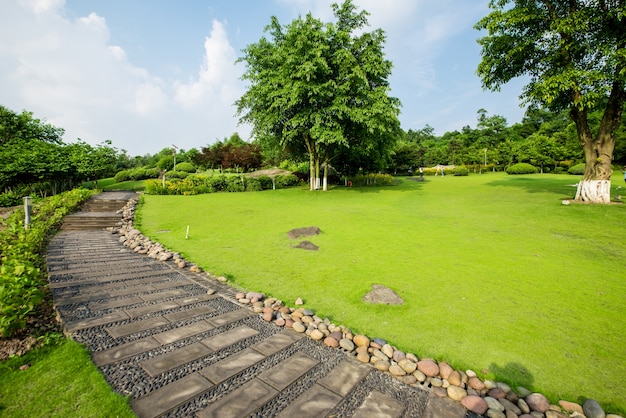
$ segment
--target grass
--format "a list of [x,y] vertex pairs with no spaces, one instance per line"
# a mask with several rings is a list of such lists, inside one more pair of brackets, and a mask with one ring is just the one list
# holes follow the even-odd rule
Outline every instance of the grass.
[[[116,182],[112,176],[111,178],[99,179],[97,183],[97,187],[105,191],[119,190],[136,191],[140,191],[144,190],[144,180],[132,181]],[[94,186],[94,182],[84,182],[81,187],[90,188]]]
[[[561,205],[561,199],[573,197],[575,178],[565,175],[510,176],[492,173],[465,177],[430,177],[423,183],[408,181],[386,188],[334,189],[326,193],[295,189],[259,192],[189,196],[145,196],[136,221],[143,232],[214,274],[227,275],[236,286],[272,295],[292,304],[299,297],[318,314],[369,336],[384,338],[401,349],[477,371],[482,377],[496,379],[544,393],[553,399],[581,400],[580,396],[597,399],[607,410],[626,411],[626,400],[622,384],[626,369],[626,316],[624,270],[626,255],[626,205]],[[321,248],[316,252],[294,249],[286,234],[292,228],[318,225],[324,233],[308,239]],[[361,300],[374,283],[392,288],[406,303],[401,306],[370,305]],[[623,183],[616,175],[614,189]],[[184,238],[189,225],[189,239]]]
[[[29,352],[25,356],[12,358],[0,364],[0,417],[9,417],[13,418],[54,417],[134,417],[126,398],[113,392],[103,377],[91,361],[89,353],[79,344],[68,339],[57,345],[49,346]],[[29,363],[31,367],[22,371],[19,367]]]

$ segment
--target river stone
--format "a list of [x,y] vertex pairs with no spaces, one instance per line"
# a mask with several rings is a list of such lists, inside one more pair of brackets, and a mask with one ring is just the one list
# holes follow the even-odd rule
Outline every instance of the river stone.
[[412,361],[416,363],[419,361],[419,358],[412,353],[407,353],[406,356],[407,359]]
[[318,246],[307,240],[303,240],[305,241],[302,241],[293,248],[295,248],[307,250],[312,251],[316,251],[320,248]]
[[403,383],[408,385],[412,385],[417,383],[417,379],[414,375],[410,374],[402,377],[402,381]]
[[405,372],[410,374],[414,372],[417,368],[417,364],[407,359],[401,359],[398,363],[398,364]]
[[584,413],[587,418],[605,418],[606,414],[597,401],[593,399],[587,399],[583,404],[583,409]]
[[366,352],[357,352],[357,357],[356,355],[357,360],[363,363],[369,363],[370,361],[370,357],[368,353]]
[[419,382],[422,383],[425,381],[426,381],[427,377],[425,374],[418,370],[416,370],[413,374]]
[[490,380],[486,379],[488,380],[484,380],[485,389],[490,390],[497,387],[497,385],[494,381]]
[[549,409],[550,405],[549,400],[542,394],[538,393],[533,393],[523,398],[532,411],[537,411],[543,413]]
[[492,418],[506,418],[506,415],[501,411],[489,408],[486,414],[487,417]]
[[520,397],[524,398],[532,393],[532,392],[524,387],[518,386],[517,388],[517,392],[520,396]]
[[545,415],[546,417],[547,418],[568,418],[568,416],[558,411],[548,410]]
[[368,347],[370,343],[370,339],[367,336],[360,334],[353,336],[353,341],[356,345],[360,347],[361,346]]
[[355,348],[354,342],[347,338],[343,338],[339,341],[339,345],[345,350],[349,352],[353,351]]
[[454,370],[448,363],[444,362],[440,362],[439,365],[439,370],[440,368],[439,374],[443,379],[447,379]]
[[265,296],[263,293],[257,292],[247,292],[245,296],[246,298],[251,300],[253,299],[257,299],[257,301],[263,300]]
[[488,406],[484,399],[479,396],[469,395],[461,399],[461,404],[467,409],[475,414],[482,415],[488,410]]
[[503,411],[505,410],[504,406],[496,399],[490,396],[487,396],[484,398],[489,408],[494,410]]
[[576,403],[563,400],[560,400],[558,403],[563,409],[569,412],[577,412],[581,414],[583,414],[583,410],[582,406]]
[[386,354],[379,350],[374,350],[372,354],[376,357],[377,357],[385,361],[389,361],[389,357]]
[[437,364],[433,360],[429,359],[425,359],[418,362],[418,370],[419,370],[427,376],[430,377],[434,377],[438,375],[439,373],[439,368]]
[[503,382],[496,382],[497,387],[501,389],[505,392],[505,394],[511,391],[512,390],[510,386],[507,384]]
[[372,285],[372,290],[363,297],[363,301],[370,303],[377,304],[396,305],[400,305],[404,304],[404,300],[393,291],[385,286],[381,285]]
[[394,361],[398,362],[406,358],[406,354],[402,351],[398,350],[394,350],[393,355],[392,357]]
[[263,319],[267,322],[269,322],[273,320],[273,312],[264,312],[263,315]]
[[530,408],[523,398],[520,398],[517,403],[517,404],[521,411],[525,414],[529,414],[530,412]]
[[462,388],[458,386],[454,385],[450,385],[447,389],[447,391],[448,397],[456,401],[460,401],[465,397],[467,396],[467,392]]
[[375,363],[374,362],[374,366],[377,370],[384,371],[388,371],[390,367],[390,363],[388,361],[380,360]]
[[389,359],[393,358],[394,351],[392,346],[388,344],[385,344],[381,349],[381,350]]
[[405,376],[407,373],[398,365],[394,365],[392,364],[389,368],[389,372],[394,376]]
[[299,333],[303,333],[307,330],[306,329],[305,325],[301,322],[294,322],[292,327],[294,331],[298,332]]
[[[461,376],[459,372],[457,371],[452,371],[454,372],[450,373],[447,379],[451,386],[461,386]],[[441,369],[441,365],[440,363],[440,367]]]
[[479,391],[484,389],[485,387],[484,383],[477,377],[473,376],[475,377],[470,377],[469,382],[469,386],[473,389]]
[[505,398],[506,396],[506,392],[502,389],[498,387],[497,387],[490,390],[489,390],[488,394],[489,396],[494,398],[497,399]]
[[339,341],[336,339],[330,336],[329,336],[324,339],[324,343],[325,345],[333,348],[337,348],[339,345]]
[[522,412],[518,406],[514,404],[510,401],[505,398],[502,398],[498,400],[504,407],[506,411],[510,411],[517,415],[521,415],[523,413]]

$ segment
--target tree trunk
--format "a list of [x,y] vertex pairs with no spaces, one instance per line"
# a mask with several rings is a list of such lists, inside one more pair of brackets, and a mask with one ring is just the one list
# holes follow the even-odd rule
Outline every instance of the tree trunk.
[[310,191],[316,190],[315,183],[315,174],[316,154],[314,146],[311,141],[308,135],[305,135],[305,142],[307,150],[309,153],[310,177]]
[[[573,107],[570,114],[576,125],[579,138],[584,151],[586,164],[583,178],[579,184],[575,200],[586,202],[597,203],[610,203],[610,180],[612,172],[611,166],[615,144],[615,134],[621,123],[623,109],[626,98],[626,90],[623,82],[615,81],[612,86],[606,107],[595,140],[593,139],[588,125],[586,110]],[[574,92],[574,103],[578,102],[580,92]]]
[[328,167],[328,163],[327,160],[324,164],[323,184],[323,191],[327,191],[328,190],[327,183]]

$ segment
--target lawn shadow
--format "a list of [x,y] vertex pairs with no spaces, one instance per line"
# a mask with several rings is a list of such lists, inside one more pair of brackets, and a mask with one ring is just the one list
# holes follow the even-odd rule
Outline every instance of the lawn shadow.
[[525,388],[531,390],[534,382],[534,378],[528,369],[518,363],[509,363],[504,366],[500,366],[492,363],[489,368],[489,373],[493,374],[497,381],[507,382],[511,382],[515,387],[520,386]]
[[508,177],[486,183],[486,185],[496,187],[513,187],[522,189],[529,193],[551,193],[560,195],[566,198],[575,196],[576,192],[576,187],[578,183],[577,178],[566,179],[562,178],[550,178],[551,175],[538,175],[533,176],[515,177]]
[[355,186],[335,185],[333,189],[344,189],[352,192],[365,193],[379,193],[382,191],[390,190],[394,191],[409,192],[422,189],[425,182],[425,180],[418,180],[418,177],[408,177],[404,178],[395,178],[393,184],[380,186]]

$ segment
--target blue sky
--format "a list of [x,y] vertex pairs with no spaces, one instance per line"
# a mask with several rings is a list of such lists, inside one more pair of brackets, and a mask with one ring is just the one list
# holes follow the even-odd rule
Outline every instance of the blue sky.
[[[181,2],[162,0],[10,0],[0,5],[0,104],[16,111],[27,110],[66,130],[64,141],[69,142],[79,138],[95,145],[109,139],[117,149],[126,149],[130,155],[152,154],[173,144],[183,149],[200,148],[238,132],[245,139],[249,139],[250,127],[238,124],[233,103],[244,93],[246,85],[240,80],[245,65],[234,63],[245,46],[259,40],[273,15],[283,24],[309,12],[326,21],[332,20],[331,0],[188,0]],[[475,40],[481,35],[472,26],[489,12],[486,0],[354,0],[357,6],[370,12],[370,28],[383,28],[387,35],[386,56],[395,64],[391,78],[391,95],[399,98],[403,105],[400,118],[403,130],[422,129],[427,123],[439,134],[467,126],[476,126],[476,110],[483,108],[490,114],[502,115],[512,124],[521,120],[525,111],[518,106],[522,81],[513,81],[498,93],[484,92],[475,71],[480,59],[480,49]]]

